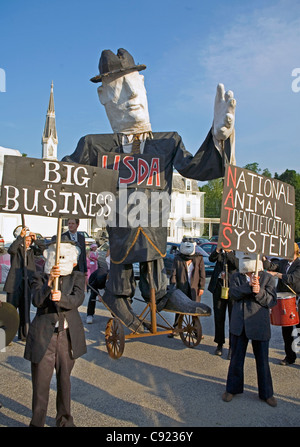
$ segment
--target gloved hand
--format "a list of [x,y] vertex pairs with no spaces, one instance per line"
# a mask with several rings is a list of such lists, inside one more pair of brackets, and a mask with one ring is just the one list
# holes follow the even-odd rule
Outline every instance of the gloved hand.
[[230,90],[226,92],[223,84],[218,84],[217,89],[215,100],[214,109],[213,135],[217,141],[223,141],[227,139],[232,133],[234,128],[235,120],[235,115],[236,101],[233,92]]

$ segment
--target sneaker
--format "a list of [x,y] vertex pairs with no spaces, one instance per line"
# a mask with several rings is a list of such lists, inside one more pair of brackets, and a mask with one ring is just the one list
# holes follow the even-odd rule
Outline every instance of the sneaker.
[[86,319],[86,323],[88,324],[92,324],[93,322],[93,316],[89,315],[88,315]]

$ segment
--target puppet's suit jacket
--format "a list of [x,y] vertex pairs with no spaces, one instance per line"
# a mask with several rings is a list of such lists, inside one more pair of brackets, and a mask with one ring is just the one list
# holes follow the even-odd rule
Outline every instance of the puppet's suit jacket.
[[[148,211],[145,207],[145,212],[148,216],[148,225],[133,227],[120,225],[118,219],[116,225],[108,227],[111,262],[117,264],[128,264],[158,259],[166,256],[167,224],[151,226],[151,191],[165,192],[171,195],[173,170],[176,169],[182,176],[202,181],[223,177],[225,172],[224,161],[214,144],[211,130],[200,148],[193,157],[185,148],[181,138],[176,132],[153,132],[153,138],[148,138],[145,143],[143,155],[160,158],[161,174],[161,186],[154,185],[150,188],[139,188],[149,199],[148,204]],[[79,141],[76,149],[72,155],[64,157],[63,161],[74,162],[84,165],[103,166],[102,160],[104,155],[110,153],[122,153],[121,135],[115,134],[97,134],[82,137]],[[225,142],[225,152],[229,161],[231,149],[229,138]],[[128,189],[128,194],[132,193],[137,188]]]

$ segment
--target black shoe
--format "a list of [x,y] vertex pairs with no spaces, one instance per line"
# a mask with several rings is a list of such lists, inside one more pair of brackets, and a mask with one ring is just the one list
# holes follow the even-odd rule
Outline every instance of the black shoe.
[[222,345],[218,345],[215,351],[215,355],[221,356],[222,354]]
[[285,366],[290,365],[295,363],[295,361],[290,362],[290,361],[287,360],[287,358],[285,358],[279,362],[279,364]]

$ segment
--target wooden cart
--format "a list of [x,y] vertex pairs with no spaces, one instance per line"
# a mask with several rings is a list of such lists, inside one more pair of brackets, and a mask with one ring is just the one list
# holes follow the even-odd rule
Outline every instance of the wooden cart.
[[[156,305],[154,287],[151,279],[150,282],[150,302],[147,303],[143,300],[136,298],[136,300],[144,302],[146,306],[142,312],[138,317],[141,321],[141,326],[148,328],[148,332],[139,332],[139,328],[125,335],[124,328],[124,323],[116,316],[112,316],[107,323],[105,333],[105,338],[107,350],[110,357],[116,359],[120,358],[124,352],[125,344],[125,340],[137,338],[168,334],[178,334],[185,345],[191,348],[195,347],[201,342],[202,336],[202,328],[199,317],[202,316],[210,316],[210,314],[190,313],[179,312],[176,310],[163,309],[162,311],[158,311]],[[178,322],[176,330],[160,313],[164,311],[179,314]],[[153,278],[149,263],[149,278]],[[162,323],[157,323],[157,316],[161,317]],[[103,304],[111,311],[103,300]]]

